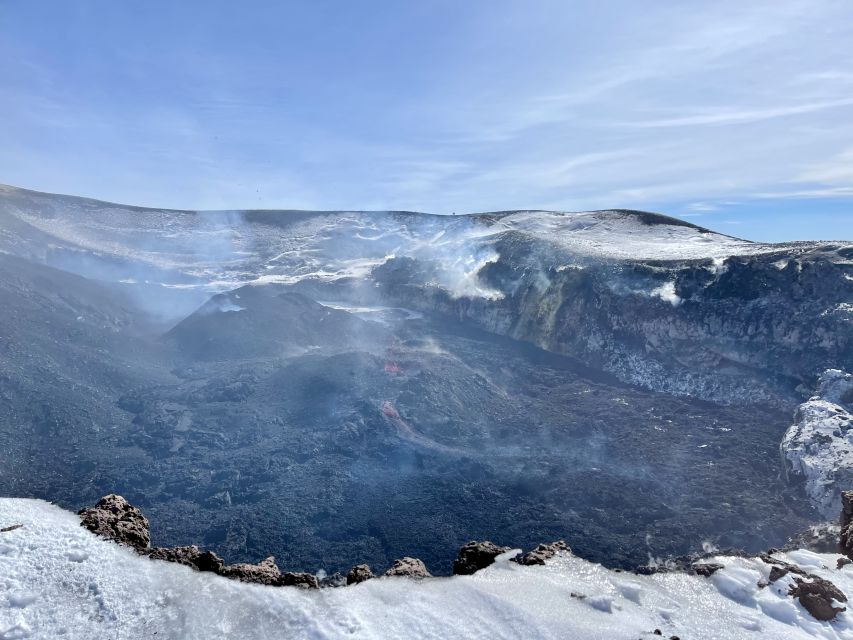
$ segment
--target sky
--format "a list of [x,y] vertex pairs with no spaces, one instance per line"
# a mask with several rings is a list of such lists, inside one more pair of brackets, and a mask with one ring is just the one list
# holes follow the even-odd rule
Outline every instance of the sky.
[[309,209],[401,209],[446,213],[535,208],[561,210],[629,208],[664,212],[728,234],[756,240],[853,239],[853,4],[848,0],[655,1],[611,0],[225,1],[0,0],[0,183],[140,205],[194,209],[302,208]]

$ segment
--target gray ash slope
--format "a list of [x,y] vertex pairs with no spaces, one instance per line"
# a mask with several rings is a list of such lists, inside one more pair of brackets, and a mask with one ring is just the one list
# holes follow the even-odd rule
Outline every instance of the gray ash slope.
[[757,244],[722,235],[656,214],[622,211],[577,213],[521,212],[444,217],[402,212],[178,212],[143,209],[4,187],[0,189],[0,325],[0,494],[48,498],[75,509],[109,492],[121,493],[151,516],[155,545],[203,544],[233,562],[275,555],[288,570],[340,570],[363,561],[381,569],[401,555],[417,555],[437,574],[449,571],[452,551],[471,538],[524,546],[562,537],[582,556],[623,568],[696,549],[704,542],[754,549],[778,544],[816,518],[799,486],[784,483],[777,451],[795,407],[823,370],[853,363],[853,243]]

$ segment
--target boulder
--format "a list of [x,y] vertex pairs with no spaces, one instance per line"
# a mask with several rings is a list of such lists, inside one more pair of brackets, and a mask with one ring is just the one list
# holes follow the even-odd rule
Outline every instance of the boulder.
[[384,573],[385,576],[397,576],[408,577],[418,579],[433,577],[421,560],[409,557],[404,557],[395,561],[390,569]]
[[81,517],[81,525],[97,535],[132,547],[140,551],[148,549],[150,542],[150,535],[149,522],[138,508],[133,506],[120,495],[111,494],[101,498],[93,507],[85,507],[78,512]]
[[524,554],[520,554],[513,559],[516,562],[523,565],[544,565],[546,561],[552,558],[560,552],[571,553],[571,549],[564,541],[560,540],[549,544],[540,544],[534,549]]
[[357,584],[373,578],[375,577],[369,566],[366,564],[360,564],[351,568],[346,577],[346,584],[348,585]]
[[461,548],[453,565],[453,571],[454,575],[470,575],[492,564],[497,556],[510,550],[510,548],[498,546],[489,541],[476,542],[472,540]]
[[809,581],[799,577],[795,578],[795,582],[789,587],[789,595],[798,599],[803,607],[816,619],[822,621],[833,620],[837,614],[843,612],[847,608],[834,606],[834,602],[847,602],[847,597],[839,590],[837,586],[827,580],[813,575],[808,575]]
[[146,552],[149,558],[182,564],[193,568],[200,571],[206,571],[220,574],[225,566],[224,560],[214,553],[209,551],[201,551],[196,545],[189,546],[166,548],[154,548]]
[[276,585],[280,584],[282,576],[273,556],[270,556],[256,564],[241,563],[225,566],[221,571],[221,575],[244,582],[268,585]]
[[695,563],[691,569],[694,574],[704,577],[709,577],[718,571],[724,568],[724,565],[717,563]]
[[320,585],[316,576],[309,573],[287,572],[281,574],[280,580],[277,584],[280,586],[294,586],[307,589],[318,589]]

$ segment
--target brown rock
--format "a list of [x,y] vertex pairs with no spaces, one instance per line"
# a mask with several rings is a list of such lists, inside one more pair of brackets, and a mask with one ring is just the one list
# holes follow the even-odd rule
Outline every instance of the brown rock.
[[510,548],[498,546],[489,541],[485,541],[479,542],[473,541],[464,545],[460,550],[453,566],[453,573],[456,575],[470,575],[481,569],[490,566],[494,561],[497,556],[510,550]]
[[301,588],[319,589],[319,581],[315,575],[308,573],[285,572],[281,574],[279,586],[295,586]]
[[201,551],[198,547],[194,546],[188,546],[168,548],[154,548],[147,552],[149,558],[182,564],[191,567],[200,571],[206,571],[220,574],[225,566],[224,561],[214,553],[209,551]]
[[139,509],[133,506],[121,496],[110,494],[100,499],[94,507],[83,508],[78,512],[81,517],[81,525],[100,536],[132,547],[140,551],[144,551],[149,547],[150,539],[149,525],[148,521]]
[[375,576],[367,564],[360,564],[351,568],[346,577],[346,581],[347,585],[357,584],[365,581],[374,578]]
[[239,580],[243,582],[268,585],[279,585],[281,581],[282,575],[277,565],[273,556],[269,556],[258,564],[239,563],[226,566],[222,569],[220,574],[226,577]]
[[815,575],[808,575],[809,581],[799,577],[795,578],[795,583],[790,586],[789,595],[799,599],[802,606],[816,619],[822,621],[834,620],[837,614],[846,610],[846,607],[834,607],[834,601],[841,602],[847,602],[847,597],[832,583]]
[[523,565],[544,565],[546,560],[549,560],[559,553],[563,552],[570,553],[571,549],[564,541],[560,540],[550,544],[540,544],[534,549],[524,554],[518,556],[513,560]]
[[385,572],[384,576],[397,576],[408,577],[418,579],[433,577],[421,560],[409,557],[404,557],[395,561],[391,568]]

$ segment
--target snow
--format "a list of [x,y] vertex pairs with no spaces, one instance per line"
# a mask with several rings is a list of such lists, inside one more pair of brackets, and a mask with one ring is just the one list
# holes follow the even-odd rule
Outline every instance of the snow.
[[800,405],[796,413],[796,423],[787,430],[780,447],[789,474],[804,478],[806,492],[823,516],[834,520],[841,509],[840,491],[853,489],[853,416],[845,402],[853,399],[853,376],[840,370],[830,369],[820,377],[817,395]]
[[[315,591],[242,584],[181,566],[142,558],[129,549],[98,538],[80,527],[78,517],[44,501],[0,498],[0,526],[20,522],[24,527],[0,534],[0,638],[122,639],[127,638],[348,638],[371,639],[426,638],[626,639],[653,638],[653,630],[687,639],[853,639],[853,615],[845,611],[832,623],[815,621],[787,592],[790,576],[762,589],[757,583],[768,578],[770,567],[758,559],[723,557],[711,559],[726,566],[709,578],[676,573],[642,576],[612,571],[570,555],[557,557],[544,567],[523,567],[507,561],[511,553],[500,557],[495,565],[472,576],[411,581],[405,578],[378,578],[353,587]],[[834,570],[836,556],[799,551],[777,555],[835,583],[843,591],[853,596],[853,569]]]

